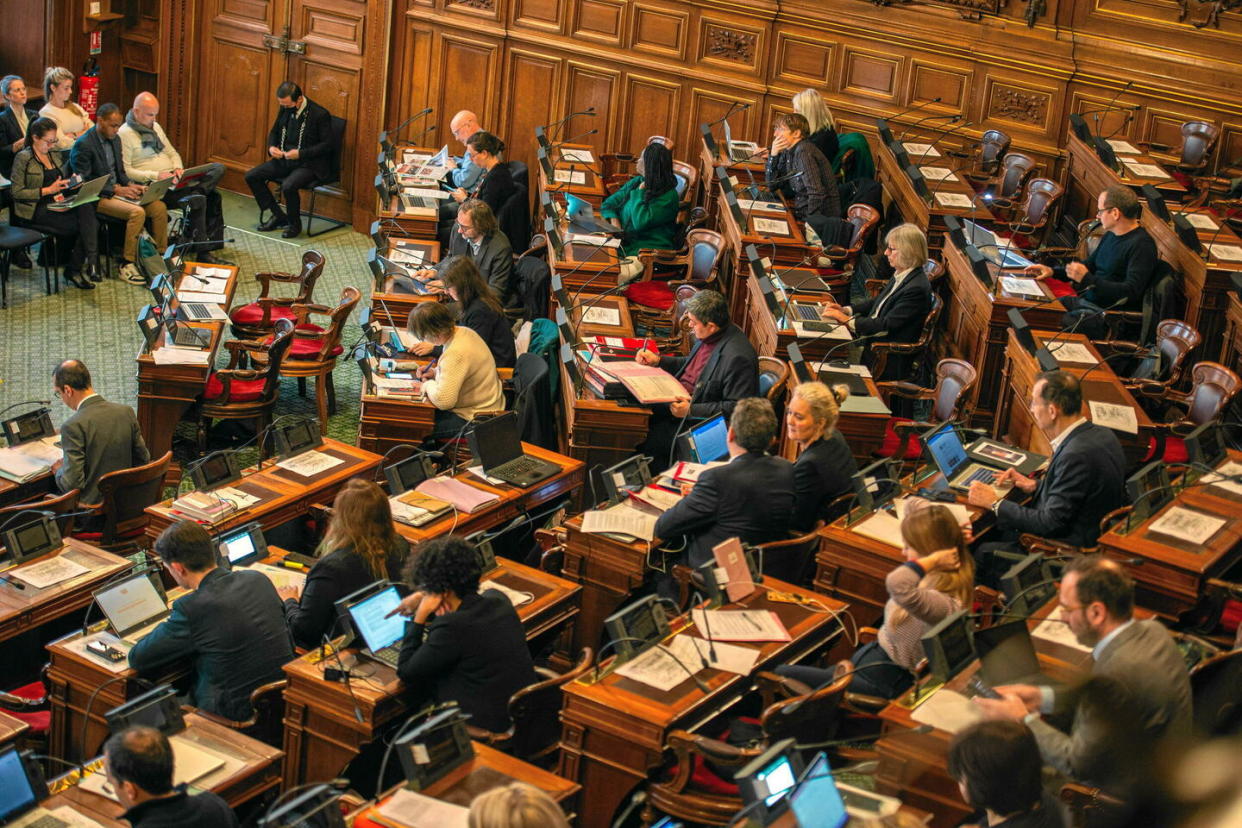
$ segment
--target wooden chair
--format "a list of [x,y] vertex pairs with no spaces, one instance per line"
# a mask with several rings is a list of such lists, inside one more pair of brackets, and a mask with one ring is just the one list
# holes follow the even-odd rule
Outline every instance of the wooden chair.
[[819,545],[819,531],[824,523],[819,520],[810,532],[786,539],[767,542],[755,545],[753,552],[757,564],[763,573],[787,582],[799,585],[809,585],[815,564],[815,555]]
[[680,212],[688,210],[694,197],[698,176],[698,168],[683,161],[674,160],[672,164],[675,175],[680,177],[683,183],[679,191]]
[[1155,432],[1149,444],[1149,450],[1143,462],[1160,459],[1167,463],[1184,463],[1188,456],[1184,442],[1180,435],[1221,416],[1226,407],[1242,388],[1242,380],[1234,371],[1218,363],[1205,361],[1196,364],[1191,371],[1191,389],[1185,393],[1167,389],[1162,398],[1166,402],[1185,409],[1185,414],[1177,420],[1155,424]]
[[200,710],[199,714],[234,730],[240,731],[273,747],[281,747],[283,741],[284,691],[289,683],[283,679],[258,686],[250,695],[252,715],[246,721],[235,721],[219,715]]
[[160,458],[141,466],[109,473],[100,478],[98,485],[102,500],[99,504],[81,504],[81,508],[94,510],[93,518],[102,520],[102,528],[98,531],[78,532],[73,536],[109,551],[136,551],[150,519],[145,509],[161,500],[164,480],[172,461],[172,452],[168,451]]
[[790,738],[803,742],[811,738],[815,741],[831,740],[835,737],[839,721],[839,711],[852,678],[852,665],[846,660],[836,666],[833,681],[821,688],[815,689],[795,680],[764,671],[757,673],[755,679],[765,703],[760,722],[769,744]]
[[[231,327],[234,337],[245,340],[257,340],[272,334],[277,321],[284,319],[294,320],[293,305],[312,303],[314,287],[324,268],[325,258],[319,251],[307,250],[302,254],[302,267],[298,273],[274,272],[260,272],[255,274],[255,280],[261,284],[260,296],[252,302],[233,309],[229,312]],[[274,283],[297,285],[297,292],[295,296],[279,297],[270,295]]]
[[[1177,151],[1178,159],[1175,166],[1178,171],[1187,175],[1194,175],[1200,173],[1207,167],[1209,159],[1220,135],[1220,129],[1216,124],[1199,121],[1188,121],[1181,125],[1181,144]],[[1165,153],[1173,149],[1170,145],[1147,141],[1139,141],[1138,146],[1149,151]]]
[[472,739],[485,742],[525,761],[544,767],[549,766],[554,753],[558,750],[561,727],[559,716],[563,703],[563,687],[584,675],[591,667],[594,656],[591,647],[584,647],[578,661],[567,673],[559,674],[545,668],[535,668],[543,680],[519,690],[510,698],[508,707],[513,726],[507,733],[495,733],[467,724],[467,729]]
[[[73,513],[79,510],[80,489],[75,489],[60,495],[46,495],[43,500],[20,503],[0,508],[0,525],[3,525],[17,513],[29,510],[50,511],[57,515],[56,522],[62,538],[71,536],[76,517]],[[38,517],[31,514],[27,520],[34,520]],[[19,525],[21,521],[16,521],[13,526]]]
[[1106,825],[1114,824],[1122,811],[1124,802],[1096,788],[1072,782],[1061,786],[1059,797],[1069,813],[1069,828],[1093,828]]
[[1034,178],[1028,182],[1023,202],[1018,211],[1018,217],[1008,225],[1013,234],[1021,234],[1029,237],[1034,236],[1047,226],[1056,203],[1064,193],[1064,188],[1058,183],[1046,178]]
[[825,248],[820,255],[829,259],[833,268],[850,272],[868,239],[877,227],[881,217],[879,211],[867,204],[855,203],[846,210],[845,221],[853,227],[849,245],[845,247],[836,245]]
[[[675,305],[679,287],[691,286],[696,290],[715,287],[718,267],[725,248],[723,237],[713,229],[697,228],[687,232],[685,246],[678,252],[649,250],[640,251],[639,257],[645,267],[640,281],[626,288],[625,294],[631,306],[631,314],[636,326],[653,327],[667,323],[669,310]],[[654,278],[657,266],[672,277],[667,280]]]
[[940,422],[967,422],[972,406],[970,394],[978,378],[976,369],[966,361],[954,358],[945,358],[937,363],[935,371],[936,381],[934,387],[928,388],[906,381],[887,381],[876,383],[881,396],[890,407],[893,395],[908,400],[930,400],[933,404],[930,421],[917,421],[904,418],[893,417],[886,422],[883,442],[874,457],[899,457],[903,462],[919,460],[923,448],[914,435],[931,428]]
[[926,318],[919,339],[911,343],[902,343],[882,341],[874,341],[869,344],[874,361],[871,371],[874,377],[883,377],[889,354],[906,354],[915,355],[927,353],[932,341],[935,328],[943,308],[943,301],[937,293],[932,292],[932,306]]
[[1242,685],[1242,650],[1235,649],[1214,655],[1201,662],[1190,671],[1190,680],[1195,726],[1200,735],[1206,737],[1237,736],[1242,730],[1242,693],[1238,692]]
[[769,356],[758,356],[759,378],[759,393],[767,398],[772,404],[775,410],[781,406],[790,376],[790,369],[787,362],[778,358]]
[[[347,319],[361,298],[360,291],[351,285],[342,289],[337,306],[298,304],[293,307],[296,317],[293,339],[280,369],[280,376],[298,378],[299,394],[304,394],[306,377],[315,377],[317,413],[322,433],[327,433],[327,416],[336,411],[335,393],[332,375],[338,356],[344,351],[341,339]],[[308,322],[313,314],[329,317],[327,327]],[[262,352],[254,354],[255,361],[262,361]]]
[[[229,340],[224,343],[231,356],[228,368],[211,371],[197,410],[198,427],[197,432],[199,453],[205,453],[207,432],[214,419],[255,421],[256,433],[261,433],[267,428],[279,394],[280,370],[293,340],[294,322],[289,319],[281,319],[276,326],[274,336],[265,341]],[[242,367],[249,364],[247,358],[262,355],[257,368]],[[261,457],[266,455],[266,440],[260,446]]]
[[992,193],[991,206],[999,212],[1004,213],[1012,209],[1014,201],[1022,191],[1036,164],[1032,157],[1019,152],[1009,152],[1001,160],[998,172],[989,188]]
[[1009,150],[1011,143],[1011,137],[998,130],[987,130],[982,134],[979,146],[974,154],[975,164],[974,168],[965,173],[967,178],[976,182],[986,182],[996,175],[1000,165],[1000,161]]
[[[1186,357],[1202,340],[1196,329],[1180,319],[1164,319],[1157,324],[1155,346],[1160,357],[1160,372],[1153,376],[1122,378],[1122,383],[1130,392],[1162,400],[1166,393],[1180,382]],[[1112,354],[1131,354],[1135,359],[1142,360],[1148,355],[1148,348],[1139,343],[1120,340],[1103,340],[1094,344]]]
[[21,748],[31,748],[40,753],[45,753],[51,726],[50,685],[48,677],[51,665],[48,663],[43,665],[39,676],[36,680],[10,690],[0,692],[0,710],[28,725],[28,731],[15,743]]
[[762,752],[763,748],[738,748],[719,740],[682,730],[674,730],[668,735],[667,748],[673,753],[674,763],[670,777],[666,780],[652,782],[648,788],[648,798],[643,813],[643,825],[650,825],[655,821],[657,813],[662,813],[687,822],[711,825],[726,825],[743,806],[740,796],[709,791],[694,784],[695,771],[706,761],[731,779],[733,775]]

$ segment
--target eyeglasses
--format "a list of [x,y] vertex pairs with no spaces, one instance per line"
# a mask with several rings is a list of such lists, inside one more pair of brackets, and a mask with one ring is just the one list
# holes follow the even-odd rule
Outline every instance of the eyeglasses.
[[54,389],[53,393],[55,398],[58,399],[62,399],[62,394],[60,389]]
[[1081,610],[1085,608],[1085,605],[1070,606],[1060,602],[1057,603],[1061,611],[1065,613],[1071,613],[1075,611]]

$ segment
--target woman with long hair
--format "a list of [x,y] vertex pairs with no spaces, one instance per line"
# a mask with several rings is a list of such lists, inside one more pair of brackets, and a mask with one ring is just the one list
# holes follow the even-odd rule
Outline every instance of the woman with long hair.
[[795,112],[806,118],[810,131],[807,137],[823,154],[829,162],[833,163],[839,150],[839,143],[834,118],[819,92],[813,89],[807,88],[793,96],[792,103]]
[[516,359],[516,349],[511,327],[494,292],[489,286],[471,258],[467,256],[453,256],[442,269],[439,275],[448,295],[460,305],[458,325],[474,330],[487,345],[492,354],[498,368],[512,368]]
[[666,145],[653,141],[645,147],[637,164],[637,174],[603,202],[600,208],[601,216],[620,225],[624,233],[621,242],[622,253],[628,257],[634,256],[642,249],[671,249],[675,238],[679,203],[671,153]]
[[57,126],[58,131],[55,148],[66,151],[72,147],[76,139],[93,127],[94,123],[84,109],[72,100],[74,74],[64,67],[50,67],[45,70],[43,81],[45,103],[39,111],[39,115],[53,120]]
[[331,635],[336,615],[336,601],[378,580],[398,580],[409,549],[409,543],[396,532],[388,499],[378,485],[355,477],[347,482],[336,497],[328,528],[317,550],[318,559],[308,574],[303,589],[284,587],[277,590],[285,604],[286,619],[296,645],[308,649],[320,644],[325,635]]
[[[974,587],[974,563],[961,528],[949,508],[910,498],[901,528],[906,561],[887,574],[886,585],[889,596],[877,640],[860,646],[851,657],[856,673],[850,685],[850,691],[885,698],[895,698],[911,686],[915,667],[924,656],[920,640],[925,632],[951,614],[971,605]],[[776,671],[817,688],[833,680],[833,670],[804,666],[782,666]]]
[[795,516],[793,528],[799,531],[809,531],[820,518],[828,522],[840,515],[829,508],[839,496],[852,490],[851,476],[857,472],[857,465],[849,446],[835,426],[839,418],[839,406],[849,395],[849,388],[841,384],[830,388],[822,382],[805,382],[796,386],[786,412],[787,435],[800,451],[794,464],[795,494]]

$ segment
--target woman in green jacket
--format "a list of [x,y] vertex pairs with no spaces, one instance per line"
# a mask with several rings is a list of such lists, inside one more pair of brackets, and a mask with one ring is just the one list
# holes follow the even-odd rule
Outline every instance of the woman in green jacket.
[[662,143],[650,143],[644,150],[637,164],[637,175],[602,203],[600,213],[605,219],[618,223],[625,231],[621,241],[621,250],[625,256],[633,256],[643,249],[672,249],[676,229],[679,201],[670,150]]

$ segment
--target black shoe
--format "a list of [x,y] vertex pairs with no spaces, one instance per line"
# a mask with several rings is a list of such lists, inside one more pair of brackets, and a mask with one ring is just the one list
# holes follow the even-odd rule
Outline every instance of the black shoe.
[[257,229],[261,232],[268,232],[285,226],[289,223],[287,217],[282,213],[276,213],[266,221],[258,225]]
[[70,284],[80,289],[87,290],[91,290],[95,288],[94,284],[88,280],[83,278],[80,273],[67,271],[64,274],[65,280]]
[[22,249],[13,254],[11,264],[19,269],[28,270],[32,269],[34,266],[27,250]]
[[88,262],[85,267],[85,274],[88,279],[94,282],[102,282],[104,277],[102,268],[99,266],[98,262]]
[[287,228],[282,233],[282,238],[289,239],[295,238],[301,235],[302,229],[300,222],[289,224]]

